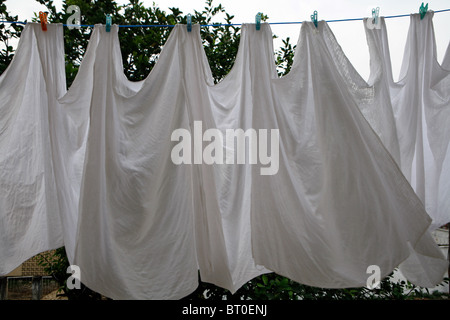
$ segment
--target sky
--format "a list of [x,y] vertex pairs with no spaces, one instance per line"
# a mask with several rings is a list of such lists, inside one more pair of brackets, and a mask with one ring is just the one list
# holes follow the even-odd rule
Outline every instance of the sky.
[[[315,1],[301,0],[213,0],[214,5],[222,4],[227,13],[234,15],[233,23],[254,23],[256,13],[261,12],[269,17],[268,22],[297,22],[309,20],[312,13],[317,10],[319,20],[331,20],[370,17],[373,8],[380,7],[380,16],[387,16],[417,13],[422,2],[413,0],[319,0]],[[364,79],[369,79],[369,54],[362,20],[347,22],[330,22],[330,27],[348,58]],[[409,23],[409,17],[386,19],[391,57],[394,75],[394,80],[398,79]],[[436,37],[437,59],[441,62],[450,40],[450,12],[435,13],[433,20]],[[169,6],[178,8],[185,14],[203,10],[206,0],[140,0],[148,7],[152,6],[153,2],[162,9],[169,13]],[[30,20],[34,16],[33,12],[38,12],[46,9],[34,0],[7,0],[6,5],[11,15],[18,15],[20,20]],[[271,25],[272,32],[280,38],[274,42],[274,49],[279,48],[281,39],[290,37],[292,45],[296,43],[300,32],[301,24],[289,24],[287,25]],[[434,0],[427,2],[429,10],[437,11],[450,8],[450,0]],[[56,7],[62,10],[62,0],[53,0]],[[130,2],[127,0],[115,0],[120,4]]]

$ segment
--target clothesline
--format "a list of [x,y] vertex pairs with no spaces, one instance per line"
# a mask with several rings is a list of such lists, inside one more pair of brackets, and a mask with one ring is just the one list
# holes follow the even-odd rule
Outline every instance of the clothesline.
[[[118,27],[175,27],[175,25],[168,25],[152,24],[147,25],[118,25]],[[358,21],[365,19],[366,18],[349,18],[347,19],[326,20],[327,23],[335,22]],[[243,24],[223,24],[217,23],[219,24],[203,24],[199,26],[204,27],[209,27],[230,26],[239,26]],[[304,21],[294,21],[292,22],[270,22],[267,24],[273,25],[296,24],[300,24]],[[94,27],[94,25],[72,24],[63,24],[63,26],[68,27],[74,26],[81,27]],[[394,18],[407,17],[411,14],[402,14],[400,15],[383,16],[385,19]],[[28,22],[14,21],[0,21],[0,23],[12,23],[26,25]],[[447,9],[437,10],[433,12],[435,13],[449,12],[450,8]]]

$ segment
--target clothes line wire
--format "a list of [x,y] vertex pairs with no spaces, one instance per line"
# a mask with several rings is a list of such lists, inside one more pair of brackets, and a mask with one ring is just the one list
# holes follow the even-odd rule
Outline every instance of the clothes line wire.
[[[118,25],[118,27],[175,27],[175,25],[167,25],[152,24],[148,25]],[[362,18],[352,18],[344,19],[328,20],[324,20],[328,23],[337,22],[356,21],[360,21],[368,17]],[[237,24],[222,24],[213,24],[199,25],[202,27],[210,27],[231,26],[241,26],[243,23]],[[268,24],[273,25],[296,24],[300,24],[304,21],[295,21],[293,22],[268,22]],[[95,25],[71,24],[63,24],[63,26],[68,27],[68,26],[73,27],[94,27]],[[411,14],[402,14],[400,15],[383,16],[383,18],[388,19],[392,18],[409,17]],[[0,23],[4,23],[19,24],[26,25],[26,22],[14,21],[0,21]],[[435,13],[439,13],[446,12],[450,11],[450,8],[446,9],[432,11]]]

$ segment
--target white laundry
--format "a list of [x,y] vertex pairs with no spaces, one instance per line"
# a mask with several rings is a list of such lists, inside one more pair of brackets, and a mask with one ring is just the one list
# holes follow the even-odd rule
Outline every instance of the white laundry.
[[192,202],[191,170],[190,166],[177,166],[171,162],[171,134],[174,129],[189,126],[179,55],[180,38],[180,27],[175,28],[167,41],[156,65],[145,80],[131,83],[124,75],[118,35],[118,28],[115,24],[108,33],[103,26],[95,26],[94,31],[100,38],[95,57],[93,79],[93,94],[90,102],[90,126],[87,140],[85,164],[79,209],[79,231],[74,262],[80,267],[83,283],[93,290],[115,299],[178,299],[194,291],[198,285],[198,268],[194,234],[195,226]]
[[[402,263],[410,279],[418,283],[432,285],[441,280],[448,264],[427,231],[431,221],[422,204],[386,148],[360,111],[359,104],[363,102],[371,103],[370,98],[376,96],[368,89],[360,90],[348,77],[336,61],[343,57],[326,22],[320,21],[317,28],[310,22],[303,22],[291,72],[279,80],[273,76],[275,68],[270,48],[271,39],[269,31],[264,40],[252,44],[252,66],[253,128],[278,128],[280,132],[280,170],[275,176],[252,175],[252,243],[253,255],[257,263],[299,282],[314,286],[335,288],[366,285],[368,265],[378,265],[384,277]],[[419,272],[410,267],[416,254],[430,263]]]
[[[87,127],[87,112],[83,113],[80,108],[70,109],[61,107],[59,99],[69,98],[66,93],[63,29],[62,24],[48,24],[48,30],[43,32],[39,23],[30,23],[25,26],[14,58],[10,65],[0,78],[0,93],[1,97],[0,122],[0,274],[6,274],[26,260],[38,253],[66,245],[68,257],[72,261],[76,232],[79,189],[84,158],[82,145]],[[82,95],[77,95],[77,100],[81,101]],[[80,70],[80,78],[86,73]],[[88,66],[88,62],[83,65]]]
[[[411,14],[410,19],[410,25],[399,82],[393,80],[386,26],[383,16],[380,20],[380,28],[369,28],[365,22],[366,33],[371,54],[371,64],[373,73],[381,73],[383,86],[388,87],[395,122],[395,126],[389,125],[390,128],[395,128],[396,134],[383,128],[383,135],[390,138],[393,142],[398,141],[400,152],[400,158],[394,157],[424,205],[428,213],[433,219],[431,230],[450,222],[450,125],[450,69],[445,70],[446,61],[450,55],[448,49],[442,67],[436,60],[436,48],[433,24],[433,12],[429,11],[421,21],[419,14]],[[393,117],[379,108],[373,108],[373,113],[383,113],[389,118]],[[369,115],[368,120],[374,125],[373,119]]]
[[[14,61],[0,80],[0,94],[4,95],[0,111],[0,186],[9,192],[0,194],[0,274],[7,272],[35,253],[65,245],[70,262],[80,267],[82,282],[91,289],[114,299],[180,299],[198,287],[198,278],[234,292],[253,277],[272,271],[308,285],[332,288],[366,286],[369,266],[377,265],[385,277],[398,265],[411,282],[424,286],[433,286],[441,282],[448,264],[429,233],[430,217],[397,163],[403,160],[391,106],[396,110],[386,80],[388,73],[380,67],[382,54],[373,43],[371,54],[380,61],[368,83],[363,81],[342,52],[327,23],[320,21],[317,28],[310,21],[302,24],[293,67],[287,76],[278,79],[274,62],[272,31],[267,23],[257,31],[254,24],[242,24],[239,51],[232,70],[219,84],[214,83],[200,36],[200,25],[194,25],[190,33],[183,24],[174,27],[154,68],[144,81],[132,82],[124,76],[117,25],[106,33],[105,26],[96,25],[75,81],[67,93],[65,87],[62,25],[48,25],[58,36],[42,33],[38,24],[27,25]],[[204,133],[211,129],[253,131],[276,130],[278,139],[257,140],[271,142],[269,150],[278,152],[277,170],[268,176],[260,173],[266,163],[211,164],[200,162],[175,164],[172,159],[174,145],[173,132],[182,129],[191,132],[192,158],[200,157],[209,143],[204,141],[196,148],[195,126],[200,122]],[[27,101],[9,94],[8,90],[26,90],[16,83],[32,87]],[[435,90],[439,93],[448,93],[449,84],[441,80]],[[215,142],[229,157],[229,141],[220,140]],[[22,70],[31,70],[24,82]],[[383,108],[383,112],[373,112],[374,108]],[[36,121],[38,112],[46,112]],[[248,143],[245,151],[253,151]],[[28,221],[37,221],[30,228]],[[43,40],[53,42],[42,46]]]
[[50,26],[48,33],[44,34],[34,24],[27,24],[24,28],[16,53],[10,65],[0,78],[0,95],[1,99],[0,116],[0,267],[0,274],[8,273],[27,259],[40,252],[63,246],[63,233],[59,213],[57,192],[52,154],[51,136],[52,126],[50,119],[54,100],[60,95],[64,94],[65,86],[65,78],[58,78],[64,75],[64,56],[59,52],[63,48],[62,29],[55,25]]

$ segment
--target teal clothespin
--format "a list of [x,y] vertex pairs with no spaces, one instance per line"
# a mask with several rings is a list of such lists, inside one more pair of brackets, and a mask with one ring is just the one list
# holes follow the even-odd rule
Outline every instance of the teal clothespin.
[[374,24],[377,25],[378,25],[379,17],[379,12],[380,8],[378,6],[377,8],[373,8],[372,11],[372,17],[374,20]]
[[425,7],[423,2],[420,7],[419,12],[421,20],[424,18],[428,10],[428,2]]
[[189,14],[187,14],[187,31],[190,32],[191,32],[192,28],[192,16],[189,12]]
[[311,15],[311,20],[314,24],[317,29],[318,24],[317,19],[318,19],[318,15],[317,11],[313,11],[315,12]]
[[262,15],[260,11],[259,14],[258,12],[255,18],[256,30],[260,30],[261,20],[261,15]]
[[111,28],[111,23],[112,21],[111,16],[112,15],[108,14],[106,16],[106,32],[110,32]]

